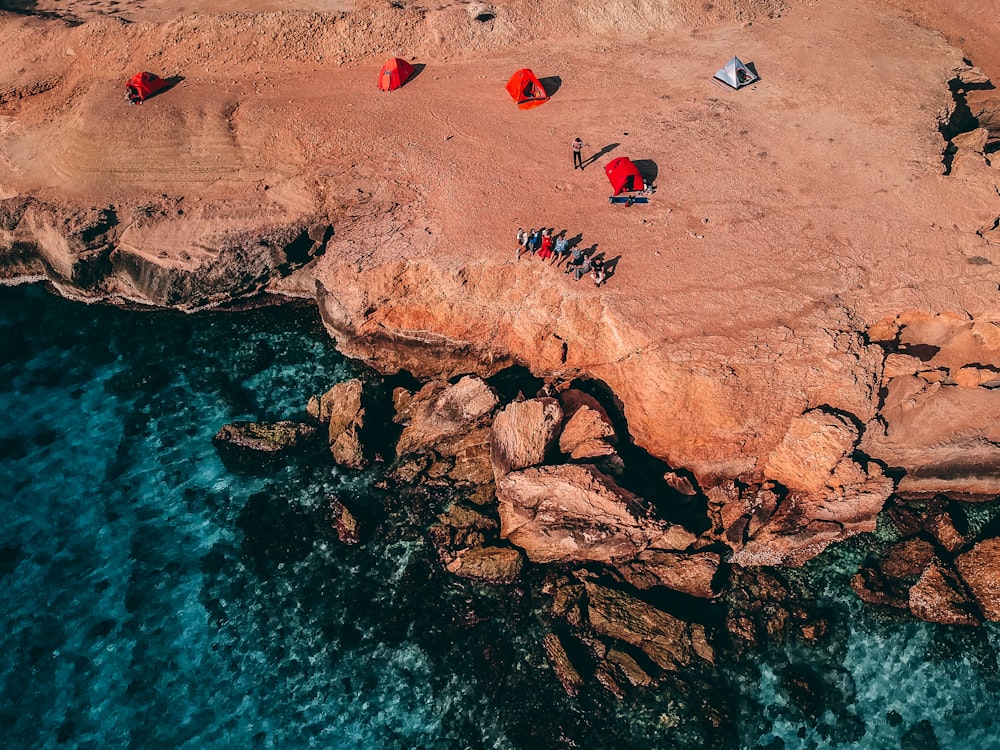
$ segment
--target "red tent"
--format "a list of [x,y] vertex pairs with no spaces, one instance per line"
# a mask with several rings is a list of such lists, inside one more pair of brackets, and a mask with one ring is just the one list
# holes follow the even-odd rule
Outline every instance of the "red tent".
[[379,80],[379,88],[384,91],[391,91],[399,88],[413,75],[415,68],[408,62],[399,58],[392,58],[386,61],[382,68]]
[[606,173],[616,196],[624,191],[639,191],[645,188],[644,182],[640,172],[634,163],[626,157],[618,157],[610,162],[605,169]]
[[506,86],[508,92],[520,108],[525,109],[538,106],[548,100],[549,96],[539,80],[530,69],[525,68],[517,71],[509,80]]
[[126,96],[130,102],[136,103],[140,103],[158,92],[168,87],[169,83],[165,80],[149,72],[136,73],[127,83],[126,88]]

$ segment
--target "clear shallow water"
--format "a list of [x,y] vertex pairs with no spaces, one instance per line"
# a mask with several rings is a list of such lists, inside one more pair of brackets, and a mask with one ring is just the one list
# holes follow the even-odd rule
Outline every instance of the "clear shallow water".
[[[566,698],[546,663],[540,644],[545,623],[532,586],[484,589],[439,573],[404,500],[383,497],[373,486],[376,474],[342,474],[324,460],[292,464],[258,476],[232,471],[219,460],[210,439],[221,424],[236,419],[268,420],[303,417],[306,398],[355,373],[333,350],[311,309],[272,309],[236,314],[137,313],[77,305],[25,287],[0,289],[0,585],[0,734],[5,748],[754,748],[998,748],[998,628],[960,629],[880,619],[847,594],[846,582],[863,552],[847,547],[834,552],[815,573],[817,602],[833,611],[834,635],[820,650],[783,646],[752,659],[730,660],[717,672],[692,676],[686,686],[637,691],[620,703],[598,687]],[[334,539],[324,509],[335,494],[378,529],[363,545],[348,548]],[[789,668],[808,670],[829,687],[817,706],[802,708],[781,681]],[[724,710],[719,727],[698,706],[702,698]]]

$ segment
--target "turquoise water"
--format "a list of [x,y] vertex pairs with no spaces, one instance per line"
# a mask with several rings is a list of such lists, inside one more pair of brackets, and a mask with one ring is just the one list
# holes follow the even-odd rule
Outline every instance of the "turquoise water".
[[[345,474],[320,455],[254,475],[223,465],[210,439],[229,420],[302,418],[308,397],[357,372],[335,353],[311,306],[237,313],[131,312],[67,302],[34,287],[0,288],[0,508],[0,740],[5,748],[826,748],[999,748],[998,628],[960,629],[884,618],[860,606],[845,587],[864,550],[847,546],[827,556],[814,574],[816,605],[830,610],[833,634],[818,650],[785,645],[736,659],[720,648],[722,667],[617,700],[597,686],[567,698],[546,662],[540,641],[548,626],[539,570],[522,586],[483,588],[441,573],[420,527],[448,497],[440,490],[405,498],[377,489],[378,470]],[[325,507],[336,496],[362,517],[369,531],[359,547],[342,546],[332,532]],[[825,686],[815,705],[805,706],[784,687],[787,670],[805,670]]]

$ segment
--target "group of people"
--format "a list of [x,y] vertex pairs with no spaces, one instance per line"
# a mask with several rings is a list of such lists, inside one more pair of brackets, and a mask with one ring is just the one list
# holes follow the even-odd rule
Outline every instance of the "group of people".
[[558,266],[566,259],[565,275],[572,273],[576,282],[589,273],[597,288],[601,286],[607,278],[607,272],[602,259],[591,257],[575,243],[571,246],[564,229],[554,239],[551,228],[539,229],[532,228],[529,232],[520,227],[517,232],[517,244],[516,261],[528,253],[552,264]]

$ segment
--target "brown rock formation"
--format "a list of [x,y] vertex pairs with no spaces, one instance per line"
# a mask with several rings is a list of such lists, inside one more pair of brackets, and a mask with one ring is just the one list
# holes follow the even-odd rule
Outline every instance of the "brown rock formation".
[[446,568],[453,574],[490,583],[511,583],[519,577],[523,560],[521,554],[513,548],[485,546],[461,551]]
[[584,684],[584,680],[572,664],[560,639],[555,633],[547,633],[543,642],[546,653],[556,675],[568,695],[575,696]]
[[973,611],[972,603],[951,571],[947,570],[940,561],[934,560],[927,568],[909,591],[909,609],[914,616],[927,621],[953,625],[977,625],[979,621]]
[[223,425],[215,435],[213,441],[217,447],[231,455],[243,457],[247,460],[262,460],[269,461],[287,455],[311,441],[317,435],[317,427],[289,421],[281,421],[273,423],[260,423],[239,421]]
[[984,617],[992,622],[1000,621],[1000,538],[991,538],[978,543],[972,549],[956,558],[955,565],[963,581],[967,585]]
[[357,519],[339,499],[334,498],[330,502],[329,510],[331,519],[339,540],[344,544],[353,545],[360,543],[360,526]]
[[589,582],[585,584],[588,600],[588,618],[591,626],[599,633],[607,637],[627,643],[643,651],[657,666],[666,671],[675,671],[700,661],[714,664],[714,652],[707,642],[704,629],[701,625],[684,622],[641,601],[621,592]]
[[550,397],[510,403],[499,412],[494,419],[492,431],[492,464],[495,477],[500,477],[511,471],[523,469],[543,463],[553,444],[563,415],[558,402]]
[[851,580],[852,587],[862,600],[872,603],[904,608],[909,607],[909,590],[930,566],[935,559],[935,551],[933,545],[924,539],[912,538],[898,543],[889,548],[880,558],[860,570]]
[[331,453],[338,464],[354,469],[363,468],[368,464],[361,440],[361,433],[364,427],[365,409],[362,404],[363,386],[361,380],[353,380],[337,384],[320,399],[320,418],[325,414],[329,422],[328,437]]
[[647,548],[666,550],[684,550],[695,541],[695,536],[681,527],[651,518],[643,501],[591,466],[577,465],[539,467],[507,474],[498,480],[497,487],[502,536],[524,550],[532,561],[541,563],[592,562],[617,563],[633,560]]
[[679,553],[653,549],[647,549],[638,555],[633,563],[618,565],[618,570],[626,581],[638,589],[646,589],[662,586],[693,596],[707,599],[714,598],[718,592],[713,584],[720,565],[720,557],[717,553],[703,552]]
[[596,458],[614,453],[615,432],[607,417],[589,406],[584,405],[579,407],[567,421],[559,437],[559,450],[575,459]]
[[396,421],[405,425],[397,445],[397,454],[402,455],[422,450],[433,449],[444,455],[455,455],[461,448],[471,430],[485,422],[498,403],[496,396],[482,379],[471,377],[464,377],[453,386],[443,381],[435,381],[427,384],[414,396],[407,409],[396,415]]

